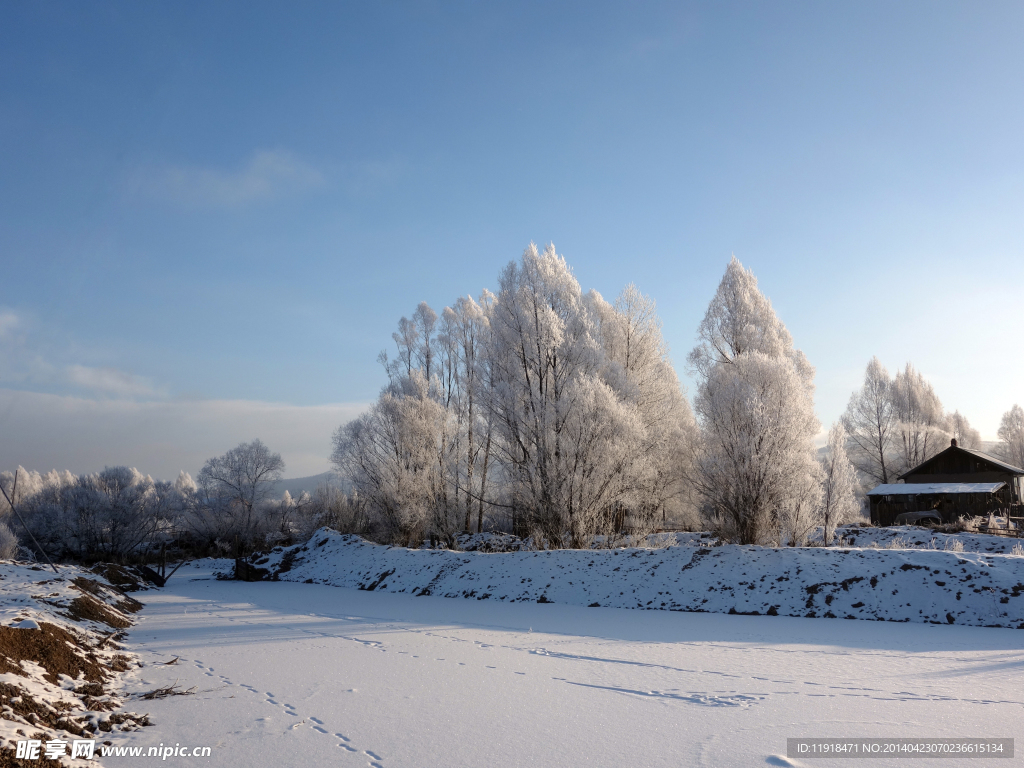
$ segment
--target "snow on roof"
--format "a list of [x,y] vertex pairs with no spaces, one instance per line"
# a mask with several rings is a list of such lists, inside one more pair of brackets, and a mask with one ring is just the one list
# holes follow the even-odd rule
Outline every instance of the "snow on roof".
[[926,483],[904,484],[882,484],[869,491],[867,495],[909,495],[932,494],[981,493],[993,493],[1007,484],[1003,482],[989,482],[985,483]]

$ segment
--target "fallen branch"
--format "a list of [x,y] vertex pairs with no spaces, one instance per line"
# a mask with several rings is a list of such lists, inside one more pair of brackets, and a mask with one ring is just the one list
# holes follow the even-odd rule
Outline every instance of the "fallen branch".
[[171,696],[182,695],[193,695],[196,691],[195,687],[185,690],[181,689],[177,683],[163,688],[159,688],[141,695],[139,698],[146,700],[150,700],[159,699]]

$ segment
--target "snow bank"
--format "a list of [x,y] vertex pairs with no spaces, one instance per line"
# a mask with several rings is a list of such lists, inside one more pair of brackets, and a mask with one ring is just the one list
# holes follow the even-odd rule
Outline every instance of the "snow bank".
[[[864,527],[854,525],[840,527],[836,533],[837,538],[842,538],[845,545],[851,547],[890,547],[900,549],[908,549],[912,548],[948,550],[952,547],[962,546],[964,552],[1000,554],[1011,554],[1014,548],[1022,546],[1024,542],[1014,537],[970,532],[948,533],[937,532],[929,528],[918,526]],[[821,541],[821,528],[810,538]]]
[[605,607],[893,621],[1024,628],[1024,558],[1001,554],[906,549],[900,550],[845,548],[776,548],[730,545],[711,547],[674,546],[661,549],[580,550],[492,553],[415,550],[383,546],[321,528],[305,545],[277,549],[250,562],[261,578],[323,584],[357,589],[436,596]]

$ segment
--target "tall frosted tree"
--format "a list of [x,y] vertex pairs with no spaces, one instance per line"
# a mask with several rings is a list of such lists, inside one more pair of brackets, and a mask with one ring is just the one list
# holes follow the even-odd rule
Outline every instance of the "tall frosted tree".
[[500,437],[498,455],[508,482],[508,501],[521,525],[552,542],[559,542],[565,534],[572,546],[586,545],[606,510],[625,501],[624,476],[643,428],[637,416],[600,377],[603,360],[597,324],[569,267],[550,245],[541,253],[532,243],[518,262],[510,262],[499,279],[499,289],[490,318],[492,348],[490,356],[495,384],[489,405]]
[[487,400],[489,372],[486,365],[489,334],[489,322],[485,309],[489,295],[485,292],[481,304],[468,297],[460,297],[453,306],[443,310],[438,338],[442,361],[439,367],[444,405],[454,414],[455,428],[452,465],[453,499],[464,511],[463,530],[470,533],[475,511],[477,531],[482,531],[493,423],[481,401]]
[[261,528],[263,523],[261,507],[271,498],[274,484],[282,478],[285,466],[281,454],[272,452],[259,438],[247,443],[242,443],[220,456],[208,459],[199,473],[197,480],[204,503],[191,518],[191,524],[197,532],[209,534],[214,532],[223,536],[237,537],[241,546],[245,546]]
[[833,424],[829,432],[826,455],[822,458],[822,490],[819,514],[819,518],[823,527],[823,540],[826,545],[831,545],[837,526],[855,519],[860,509],[860,504],[857,497],[858,484],[855,470],[847,455],[846,447],[848,440],[843,421]]
[[864,385],[852,395],[842,420],[848,435],[849,456],[855,467],[872,482],[893,484],[901,473],[913,468],[948,446],[950,436],[962,436],[965,447],[978,447],[980,436],[959,413],[948,417],[932,385],[909,363],[893,377],[874,356],[866,368]]
[[1024,409],[1015,403],[1012,408],[1003,414],[997,434],[1000,440],[999,453],[1008,462],[1018,467],[1024,467]]
[[792,337],[757,286],[756,278],[733,257],[699,328],[697,345],[688,358],[699,379],[694,408],[702,437],[691,474],[713,525],[723,538],[748,544],[778,542],[785,534],[800,533],[796,528],[817,502],[817,465],[813,442],[820,426],[813,409],[813,370],[802,353],[793,347]]
[[949,445],[949,434],[948,421],[940,401],[932,385],[908,362],[903,371],[898,372],[893,381],[891,391],[895,421],[894,434],[894,444],[900,472],[905,472],[917,466]]
[[605,356],[604,377],[622,399],[634,407],[643,427],[641,447],[630,470],[635,501],[630,505],[632,528],[651,529],[669,517],[684,523],[695,522],[695,500],[686,476],[688,454],[685,448],[696,441],[696,421],[670,360],[653,299],[642,294],[634,284],[629,284],[612,305],[608,303],[595,291],[588,293],[588,300],[596,315]]
[[849,456],[856,469],[876,483],[887,483],[895,481],[894,468],[893,442],[896,416],[894,410],[892,394],[892,380],[888,372],[876,356],[867,365],[863,386],[852,395],[843,418],[843,424],[848,436],[850,451]]
[[771,358],[788,360],[802,381],[809,387],[813,386],[814,370],[800,350],[794,348],[791,335],[777,316],[768,298],[759,290],[756,278],[734,255],[698,329],[698,344],[688,357],[689,364],[705,379],[716,364],[729,364],[746,352],[759,352]]
[[415,368],[410,376],[389,385],[366,413],[335,431],[332,463],[351,482],[381,529],[383,539],[409,544],[422,540],[426,534],[453,534],[444,521],[448,510],[445,505],[446,491],[443,474],[443,434],[447,415],[442,405],[431,396],[425,374]]

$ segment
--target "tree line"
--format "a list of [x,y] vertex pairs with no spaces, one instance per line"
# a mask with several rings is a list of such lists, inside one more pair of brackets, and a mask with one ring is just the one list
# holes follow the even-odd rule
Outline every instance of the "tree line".
[[53,471],[44,474],[23,470],[0,473],[0,485],[7,496],[0,496],[0,559],[12,559],[21,552],[36,558],[81,562],[147,562],[170,549],[173,556],[237,556],[309,536],[322,525],[355,532],[361,531],[360,513],[340,489],[326,483],[294,500],[286,490],[280,498],[272,497],[273,485],[283,477],[284,460],[257,439],[208,460],[195,480],[183,470],[174,482],[157,481],[133,468],[119,466],[84,475]]
[[[654,302],[631,284],[611,303],[594,290],[584,293],[567,263],[550,245],[542,251],[532,244],[500,273],[496,292],[459,298],[439,314],[425,303],[398,322],[393,351],[379,354],[387,382],[366,412],[335,430],[331,461],[350,493],[328,484],[297,499],[271,497],[272,485],[284,475],[281,457],[255,439],[207,461],[194,482],[184,471],[174,483],[156,482],[133,469],[114,466],[94,475],[21,473],[15,501],[36,538],[59,558],[124,560],[172,541],[197,553],[237,554],[303,538],[321,525],[395,544],[456,546],[461,535],[491,531],[513,532],[540,547],[586,547],[642,540],[659,528],[709,529],[724,540],[750,544],[804,544],[819,526],[829,544],[838,525],[859,518],[864,487],[889,481],[938,452],[955,436],[963,447],[981,447],[980,435],[958,411],[947,414],[930,384],[909,364],[892,377],[875,357],[841,419],[830,428],[825,451],[814,448],[821,426],[813,411],[814,371],[750,273],[734,256],[706,310],[687,362],[697,384],[691,403],[671,363]],[[1015,404],[1003,417],[999,432],[1001,456],[1014,465],[1024,465],[1024,410]],[[0,558],[20,545],[4,521],[11,514],[0,499]],[[0,484],[14,495],[13,475],[4,472]]]
[[[868,483],[895,483],[900,475],[917,466],[949,445],[952,438],[961,447],[978,450],[983,447],[980,434],[959,411],[946,413],[934,389],[910,363],[892,377],[876,356],[868,364],[863,385],[852,395],[842,421],[849,435],[850,458]],[[1002,416],[997,435],[999,440],[995,450],[998,457],[1015,466],[1024,467],[1024,409],[1016,404]]]
[[[531,537],[538,546],[588,546],[620,540],[624,533],[641,538],[663,525],[714,530],[724,541],[803,544],[819,526],[830,543],[837,525],[861,516],[861,493],[878,482],[889,482],[945,447],[952,436],[966,447],[980,447],[980,435],[958,411],[947,415],[929,382],[909,364],[893,378],[875,358],[842,418],[829,429],[826,449],[819,453],[813,444],[821,426],[813,411],[814,371],[750,273],[733,257],[697,331],[698,343],[686,359],[697,383],[691,404],[672,367],[652,300],[631,284],[611,304],[595,291],[584,293],[565,260],[550,246],[541,252],[533,245],[500,273],[496,294],[485,290],[477,300],[464,296],[438,314],[423,302],[394,332],[395,352],[379,355],[388,381],[369,411],[336,431],[332,464],[354,486],[374,538],[407,545],[427,539],[450,544],[461,534],[497,529]],[[1024,412],[1016,405],[1004,416],[999,435],[1005,460],[1024,464]]]

